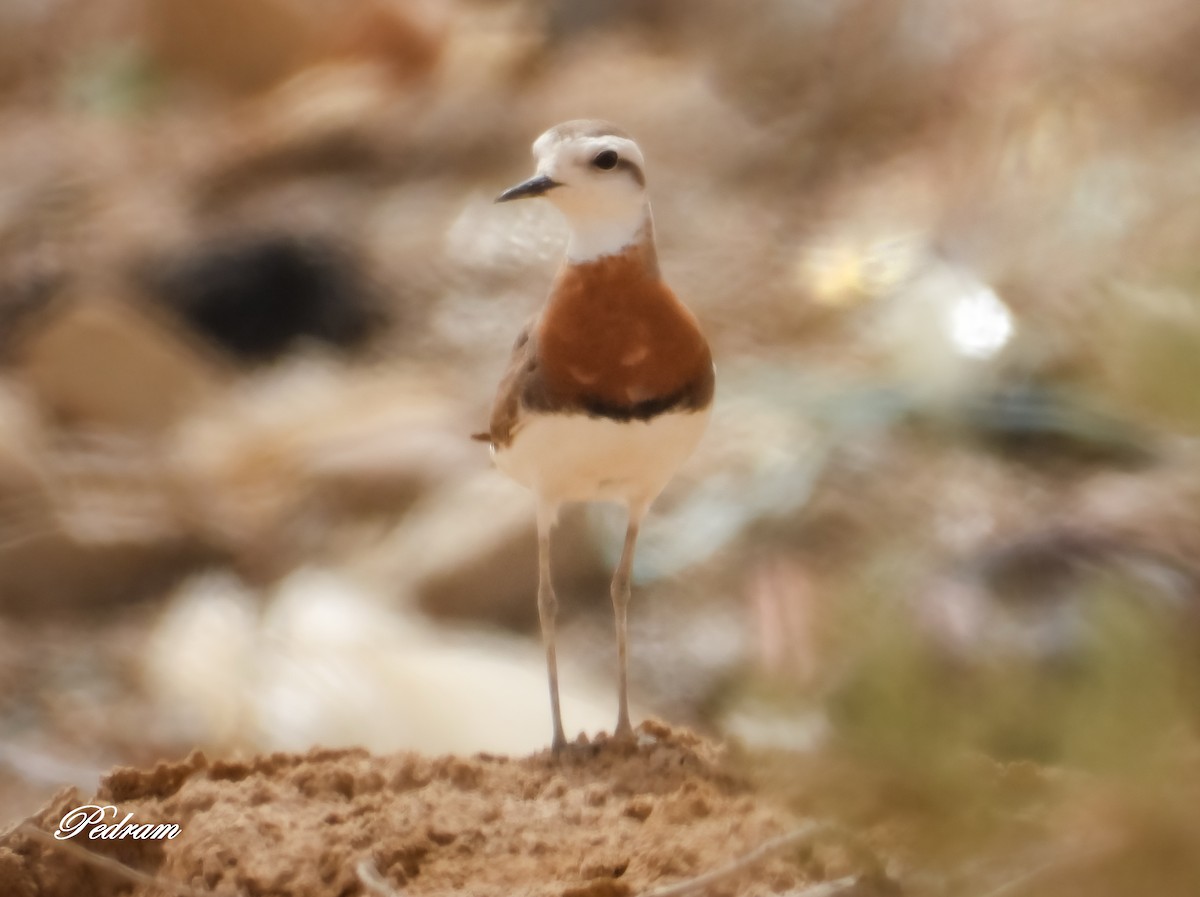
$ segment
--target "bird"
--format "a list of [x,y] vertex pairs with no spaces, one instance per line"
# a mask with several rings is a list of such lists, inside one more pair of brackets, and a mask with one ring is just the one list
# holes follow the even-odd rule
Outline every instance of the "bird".
[[553,280],[544,306],[519,333],[493,403],[488,430],[473,437],[488,444],[496,468],[534,493],[538,542],[538,614],[548,670],[554,753],[567,746],[560,708],[555,635],[558,604],[550,574],[550,536],[562,505],[573,502],[613,502],[626,508],[627,522],[623,548],[610,587],[615,620],[618,668],[618,716],[613,736],[616,741],[635,742],[628,706],[627,614],[631,596],[631,571],[640,526],[650,506],[698,444],[709,422],[716,387],[712,352],[696,318],[665,283],[659,268],[642,151],[627,133],[605,120],[574,120],[551,127],[532,143],[536,174],[499,194],[496,203],[544,198],[564,216],[569,231],[564,260]]

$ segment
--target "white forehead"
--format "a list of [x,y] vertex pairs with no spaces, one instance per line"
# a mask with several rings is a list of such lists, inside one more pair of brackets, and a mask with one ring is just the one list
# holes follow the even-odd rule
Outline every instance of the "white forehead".
[[644,168],[644,158],[637,144],[629,138],[610,134],[591,135],[585,134],[564,134],[556,128],[547,131],[537,138],[532,147],[533,154],[540,167],[552,163],[589,160],[602,151],[613,150],[622,158],[632,161],[640,168]]

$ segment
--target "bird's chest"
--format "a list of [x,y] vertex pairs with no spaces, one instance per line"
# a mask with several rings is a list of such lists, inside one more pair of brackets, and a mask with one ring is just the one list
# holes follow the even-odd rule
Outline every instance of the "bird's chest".
[[552,334],[543,344],[543,361],[548,382],[556,394],[567,396],[590,395],[616,402],[637,402],[652,397],[663,379],[656,367],[666,349],[661,338],[645,320],[634,317],[621,320],[599,318],[588,328],[574,328]]
[[621,289],[619,285],[603,293],[570,297],[548,307],[540,332],[540,352],[546,384],[552,394],[566,401],[593,399],[615,405],[639,403],[677,390],[689,374],[693,360],[684,333],[690,321],[676,319],[670,306],[664,307],[664,299],[633,288]]

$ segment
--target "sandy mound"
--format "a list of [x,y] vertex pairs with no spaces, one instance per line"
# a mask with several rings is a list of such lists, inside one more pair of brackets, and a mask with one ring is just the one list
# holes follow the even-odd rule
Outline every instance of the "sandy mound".
[[[247,761],[209,761],[201,754],[150,770],[118,769],[109,775],[94,798],[66,789],[30,821],[53,833],[66,813],[83,804],[116,804],[119,820],[130,812],[138,823],[178,823],[180,835],[165,841],[89,840],[83,831],[70,842],[177,885],[218,893],[299,897],[397,892],[412,895],[464,892],[474,895],[626,895],[694,876],[725,863],[797,824],[783,810],[764,803],[724,764],[719,751],[692,734],[644,723],[636,749],[603,742],[577,746],[561,758],[542,753],[521,760],[491,756],[427,758],[409,753],[380,757],[355,749],[261,756]],[[0,892],[18,897],[150,893],[148,889],[16,831],[0,837]],[[736,894],[780,893],[803,885],[814,876],[803,849],[775,854],[705,893]]]

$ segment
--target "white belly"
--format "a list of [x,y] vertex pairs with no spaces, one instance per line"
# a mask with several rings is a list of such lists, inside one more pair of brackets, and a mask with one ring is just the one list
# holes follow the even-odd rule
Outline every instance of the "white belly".
[[707,424],[711,409],[697,412],[666,413],[648,421],[620,422],[605,418],[582,415],[533,415],[523,423],[512,444],[493,453],[497,467],[515,480],[532,489],[543,503],[598,500],[647,505],[659,494],[681,464],[693,452]]

